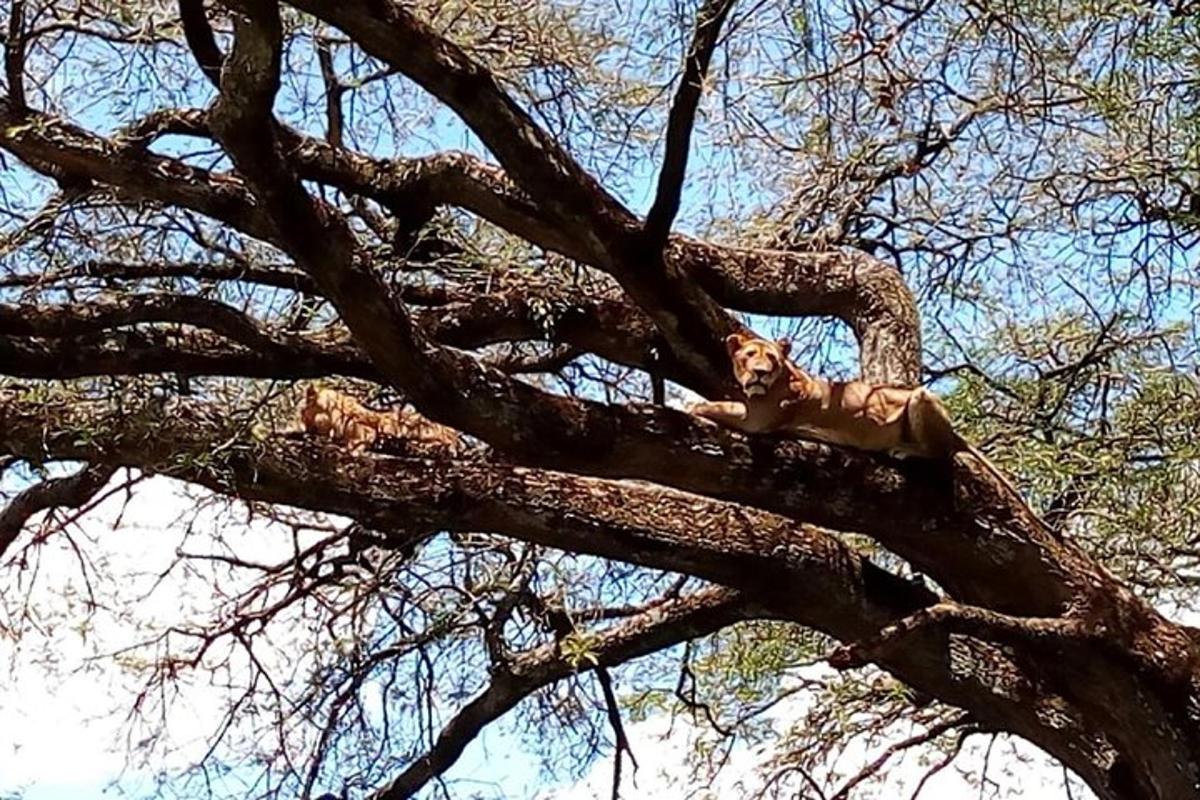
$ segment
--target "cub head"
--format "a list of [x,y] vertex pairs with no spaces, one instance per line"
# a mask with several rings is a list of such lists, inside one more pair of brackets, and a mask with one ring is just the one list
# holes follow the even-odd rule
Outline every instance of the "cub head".
[[789,343],[785,340],[772,341],[736,332],[727,337],[725,341],[731,359],[734,377],[747,397],[765,395],[780,378],[785,376]]

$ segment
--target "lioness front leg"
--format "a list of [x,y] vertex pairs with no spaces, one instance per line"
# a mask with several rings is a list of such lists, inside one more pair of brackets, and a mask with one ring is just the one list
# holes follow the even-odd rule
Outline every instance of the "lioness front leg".
[[712,402],[706,401],[692,404],[686,409],[690,413],[721,425],[744,431],[747,430],[745,423],[747,415],[747,408],[745,403],[738,401],[722,401]]

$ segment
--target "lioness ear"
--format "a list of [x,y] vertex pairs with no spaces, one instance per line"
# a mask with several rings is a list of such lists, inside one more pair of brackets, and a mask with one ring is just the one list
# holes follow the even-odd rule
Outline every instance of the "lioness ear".
[[776,341],[777,346],[782,356],[787,357],[790,351],[790,342],[786,339],[781,338]]
[[741,333],[734,333],[729,335],[725,338],[725,342],[728,353],[732,355],[745,344],[749,337]]

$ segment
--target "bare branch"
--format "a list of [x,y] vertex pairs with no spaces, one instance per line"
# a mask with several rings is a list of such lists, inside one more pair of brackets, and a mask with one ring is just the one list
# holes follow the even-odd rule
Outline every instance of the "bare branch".
[[861,783],[879,772],[892,757],[906,750],[934,741],[949,731],[968,725],[971,716],[964,714],[958,714],[930,726],[922,732],[893,743],[886,747],[882,753],[845,782],[832,796],[832,800],[848,800],[853,789]]
[[92,464],[84,467],[71,476],[45,480],[20,492],[0,513],[0,557],[10,547],[22,530],[29,518],[38,512],[57,507],[77,508],[88,502],[99,490],[105,486],[116,470],[115,466],[104,464]]
[[612,783],[612,800],[619,800],[619,792],[622,769],[623,754],[628,754],[636,772],[638,764],[625,731],[611,675],[606,667],[600,665],[595,669],[597,680],[601,687],[607,716],[614,735],[614,765]]
[[317,54],[325,89],[325,98],[327,125],[327,139],[334,148],[343,148],[343,115],[341,103],[345,88],[340,81],[334,68],[332,50],[328,40],[319,40],[317,46]]
[[7,33],[3,43],[4,51],[4,67],[9,99],[16,108],[25,108],[27,104],[24,82],[25,56],[26,43],[24,25],[25,0],[12,0],[8,18]]
[[643,233],[647,250],[653,253],[660,253],[678,210],[687,167],[691,138],[697,107],[703,92],[709,66],[723,24],[737,0],[707,0],[698,10],[692,38],[685,56],[685,66],[669,113],[663,162],[659,175],[655,197],[644,224]]
[[746,604],[731,590],[713,587],[665,603],[646,613],[629,619],[595,636],[596,641],[589,649],[589,660],[578,664],[560,652],[557,645],[548,645],[517,655],[504,670],[494,675],[487,689],[467,704],[444,726],[431,750],[418,759],[386,786],[373,795],[373,800],[397,800],[410,797],[423,786],[450,767],[484,726],[497,719],[534,691],[578,672],[599,671],[692,638],[703,636],[744,618],[748,612]]
[[187,44],[202,72],[214,86],[220,88],[222,64],[224,60],[207,17],[204,6],[204,0],[179,0],[178,5],[183,29]]

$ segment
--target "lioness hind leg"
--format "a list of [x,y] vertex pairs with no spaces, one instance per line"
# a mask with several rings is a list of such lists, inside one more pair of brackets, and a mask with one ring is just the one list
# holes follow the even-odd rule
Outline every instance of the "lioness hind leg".
[[954,429],[948,413],[937,396],[923,388],[918,388],[913,391],[906,405],[906,413],[909,440],[905,444],[910,454],[929,458],[950,458],[961,446],[961,439]]

